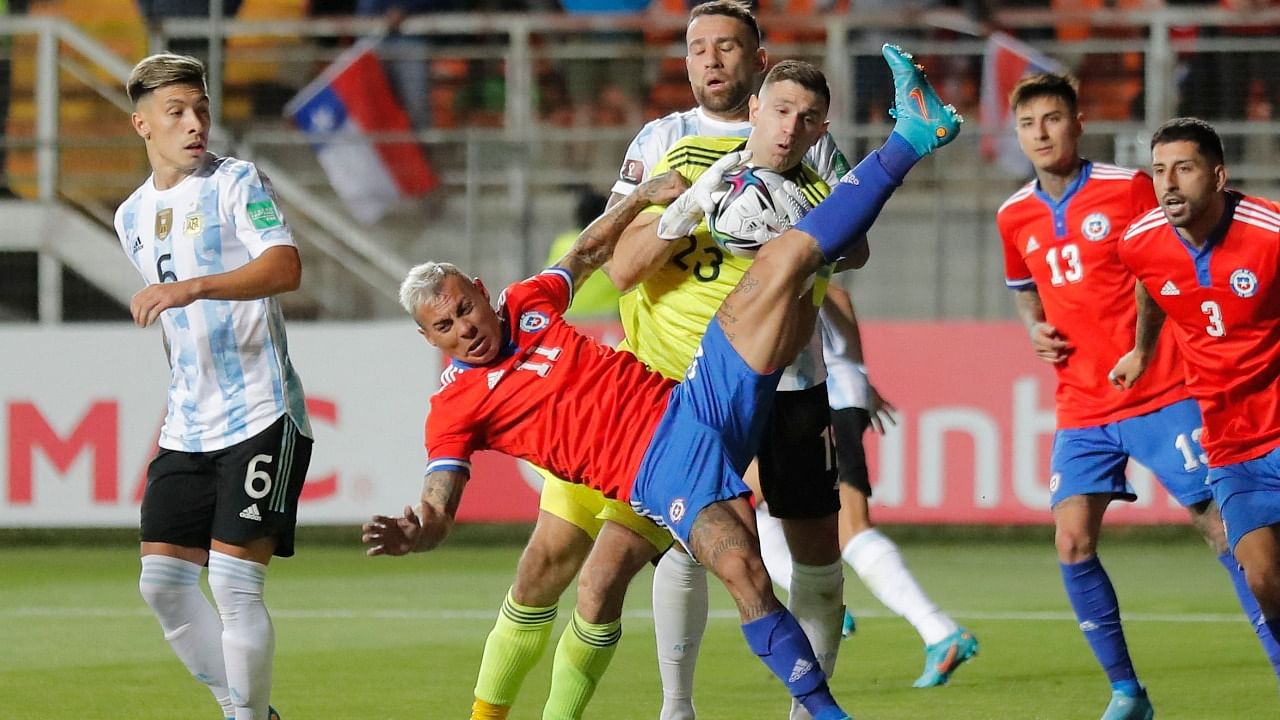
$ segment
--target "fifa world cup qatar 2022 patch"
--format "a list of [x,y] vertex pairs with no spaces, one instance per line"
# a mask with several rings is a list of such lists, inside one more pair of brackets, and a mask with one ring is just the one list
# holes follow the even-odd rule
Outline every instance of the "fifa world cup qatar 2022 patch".
[[645,169],[643,161],[632,158],[625,160],[620,172],[620,179],[627,182],[635,184],[639,184],[643,179]]

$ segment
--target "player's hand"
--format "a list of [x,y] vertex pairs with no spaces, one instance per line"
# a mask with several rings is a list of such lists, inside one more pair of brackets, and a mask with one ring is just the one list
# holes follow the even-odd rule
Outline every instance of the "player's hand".
[[788,179],[784,179],[780,188],[770,186],[770,192],[775,208],[781,208],[785,213],[788,227],[795,224],[814,208],[813,205],[794,182]]
[[726,154],[705,171],[696,181],[667,207],[657,225],[657,234],[659,238],[670,241],[689,235],[695,230],[707,213],[712,212],[720,199],[728,189],[722,177],[727,173],[745,164],[751,157],[751,151],[743,150]]
[[1123,355],[1108,375],[1108,379],[1118,390],[1125,390],[1131,387],[1145,371],[1147,364],[1147,357],[1136,348]]
[[1057,363],[1065,360],[1070,350],[1069,344],[1055,327],[1045,322],[1038,322],[1031,327],[1029,331],[1032,346],[1037,356],[1050,363]]
[[156,321],[164,310],[179,307],[185,307],[197,299],[194,285],[188,281],[179,281],[153,284],[149,285],[134,295],[131,301],[130,309],[134,322],[141,327],[147,327]]
[[754,228],[751,237],[757,243],[762,244],[771,240],[786,231],[807,214],[813,207],[794,182],[784,179],[780,187],[770,185],[769,190],[773,207],[762,210],[760,214],[761,223]]
[[873,385],[868,384],[868,405],[869,421],[871,429],[878,434],[884,435],[888,426],[897,426],[896,407],[881,395]]
[[690,186],[687,180],[679,172],[672,170],[650,178],[640,185],[637,190],[648,205],[667,205],[681,196]]
[[399,517],[376,515],[362,526],[362,542],[369,546],[365,553],[369,556],[388,555],[399,556],[407,554],[417,549],[419,538],[423,532],[422,524],[412,506],[405,506],[403,516]]

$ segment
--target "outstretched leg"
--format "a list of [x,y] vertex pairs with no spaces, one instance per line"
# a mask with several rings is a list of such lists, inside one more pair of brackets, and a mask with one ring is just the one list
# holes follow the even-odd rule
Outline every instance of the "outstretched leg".
[[741,357],[756,371],[765,374],[790,363],[804,338],[796,329],[801,305],[795,301],[813,273],[822,265],[840,258],[864,238],[886,202],[917,161],[957,136],[961,119],[953,108],[942,103],[910,56],[894,46],[885,45],[883,53],[895,76],[895,129],[883,147],[869,155],[839,182],[833,193],[797,223],[795,227],[764,244],[750,268],[716,314],[720,326]]

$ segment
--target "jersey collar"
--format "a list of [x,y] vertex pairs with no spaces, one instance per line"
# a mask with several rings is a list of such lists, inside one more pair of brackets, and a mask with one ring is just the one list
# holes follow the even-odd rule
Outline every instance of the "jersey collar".
[[1228,189],[1225,193],[1224,211],[1218,223],[1210,232],[1202,248],[1197,249],[1185,240],[1175,227],[1170,224],[1169,229],[1188,253],[1193,261],[1197,274],[1198,283],[1203,287],[1211,286],[1210,260],[1213,249],[1222,242],[1230,228],[1234,219],[1235,210],[1242,196],[1238,192]]
[[1093,163],[1087,160],[1083,160],[1078,176],[1067,188],[1061,200],[1055,202],[1052,197],[1042,190],[1038,178],[1035,182],[1035,194],[1047,205],[1056,212],[1062,211],[1087,180],[1091,174]]

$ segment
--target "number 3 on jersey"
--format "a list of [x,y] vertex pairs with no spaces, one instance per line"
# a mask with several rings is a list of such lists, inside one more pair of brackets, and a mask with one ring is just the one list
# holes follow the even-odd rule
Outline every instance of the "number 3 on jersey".
[[1068,283],[1077,283],[1082,279],[1084,270],[1078,246],[1072,242],[1059,247],[1054,247],[1049,249],[1046,255],[1046,260],[1051,271],[1051,281],[1053,286],[1061,286]]
[[1204,301],[1201,305],[1201,310],[1207,317],[1208,323],[1205,328],[1206,333],[1210,336],[1215,337],[1221,337],[1225,336],[1225,328],[1220,307],[1216,301]]

